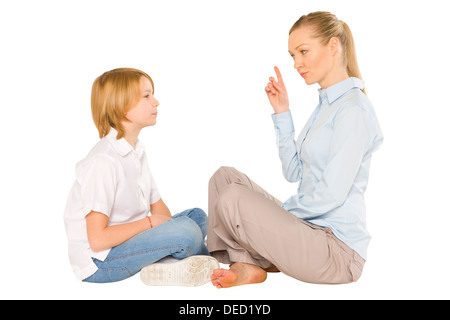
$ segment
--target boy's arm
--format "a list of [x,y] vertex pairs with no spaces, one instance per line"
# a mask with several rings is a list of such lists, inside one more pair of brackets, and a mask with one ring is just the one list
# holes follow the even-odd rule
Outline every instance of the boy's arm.
[[133,222],[112,226],[108,226],[108,216],[102,213],[94,211],[91,211],[86,217],[87,232],[89,244],[92,250],[97,252],[111,248],[120,244],[140,233],[152,227],[154,227],[171,219],[171,214],[168,208],[165,204],[161,198],[160,200],[150,206],[152,216],[149,220],[148,217]]
[[170,218],[172,217],[170,211],[162,199],[161,199],[156,202],[150,205],[150,211],[152,215],[162,215],[166,216]]
[[97,252],[111,248],[120,244],[151,227],[150,221],[147,217],[133,222],[112,226],[108,226],[109,217],[104,214],[96,211],[91,211],[86,217],[87,234],[89,243],[92,250]]

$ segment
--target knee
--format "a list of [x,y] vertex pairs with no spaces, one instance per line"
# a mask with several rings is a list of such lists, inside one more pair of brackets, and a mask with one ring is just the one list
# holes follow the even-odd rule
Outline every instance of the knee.
[[237,183],[232,183],[223,189],[221,193],[220,193],[218,197],[217,204],[222,210],[219,210],[222,212],[227,211],[229,210],[223,210],[231,207],[232,207],[239,203],[240,200],[242,196],[243,189],[242,185],[236,184]]
[[202,232],[199,226],[191,219],[187,217],[179,217],[177,222],[178,224],[176,240],[177,241],[177,245],[181,247],[185,252],[187,256],[198,254],[202,247],[203,241],[203,237]]
[[216,170],[214,174],[212,176],[209,182],[210,184],[216,180],[218,179],[222,179],[225,177],[229,176],[230,173],[237,170],[235,168],[226,166],[221,166],[220,168]]
[[205,238],[206,237],[208,221],[208,217],[207,215],[202,209],[198,208],[192,208],[194,209],[187,210],[187,212],[186,216],[193,220],[199,227],[201,231],[203,238]]
[[220,167],[216,170],[215,174],[219,174],[228,173],[228,172],[236,170],[234,167],[226,166],[222,166]]
[[202,209],[198,208],[192,208],[194,209],[190,209],[187,215],[190,219],[194,220],[198,225],[202,225],[206,223],[208,218],[207,215]]

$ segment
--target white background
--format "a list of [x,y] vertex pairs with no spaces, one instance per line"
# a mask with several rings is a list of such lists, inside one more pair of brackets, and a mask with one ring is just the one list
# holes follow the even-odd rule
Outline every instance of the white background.
[[[324,1],[235,1],[20,1],[1,1],[0,8],[0,120],[1,153],[0,178],[0,299],[388,299],[449,298],[449,180],[449,100],[448,15],[444,7],[446,1]],[[297,131],[301,129],[318,101],[317,86],[306,86],[293,67],[293,62],[287,51],[288,30],[300,16],[316,10],[329,10],[349,24],[354,34],[361,71],[385,136],[384,145],[373,157],[370,181],[366,196],[368,226],[373,238],[363,276],[358,283],[338,286],[306,284],[281,274],[270,274],[266,283],[219,290],[209,284],[196,288],[146,287],[137,276],[122,282],[102,285],[82,283],[75,279],[68,261],[63,216],[67,196],[74,179],[74,166],[99,139],[90,115],[90,89],[95,78],[105,71],[118,67],[133,67],[146,71],[155,81],[155,96],[160,102],[157,126],[143,129],[140,136],[146,147],[151,169],[165,201],[174,214],[192,206],[207,209],[207,185],[210,177],[220,165],[234,166],[283,201],[295,192],[297,185],[287,183],[282,176],[271,118],[271,108],[263,90],[276,64],[280,68],[287,86]]]

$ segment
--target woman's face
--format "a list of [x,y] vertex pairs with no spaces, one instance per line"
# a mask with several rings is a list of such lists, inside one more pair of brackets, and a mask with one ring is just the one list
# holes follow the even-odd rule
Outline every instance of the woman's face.
[[334,61],[333,57],[335,53],[331,44],[331,39],[329,44],[324,45],[321,43],[321,39],[312,37],[312,31],[311,27],[305,26],[294,30],[289,37],[288,46],[290,55],[294,58],[294,67],[303,78],[308,85],[318,83],[323,88],[327,88]]
[[140,81],[141,91],[141,97],[139,97],[137,104],[126,113],[126,117],[133,123],[139,127],[142,128],[156,124],[157,110],[159,103],[153,96],[153,89],[150,81],[145,77],[141,77]]

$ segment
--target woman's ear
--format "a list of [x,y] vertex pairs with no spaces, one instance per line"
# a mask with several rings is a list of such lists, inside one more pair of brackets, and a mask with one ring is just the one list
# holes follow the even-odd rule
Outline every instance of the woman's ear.
[[330,51],[332,55],[333,56],[337,54],[339,50],[339,39],[335,37],[332,37],[329,42],[329,45]]

